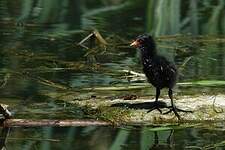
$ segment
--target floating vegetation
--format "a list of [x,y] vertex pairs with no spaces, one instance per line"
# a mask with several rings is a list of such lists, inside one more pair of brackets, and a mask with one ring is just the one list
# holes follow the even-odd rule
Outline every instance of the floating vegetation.
[[120,125],[124,124],[129,123],[131,116],[131,111],[126,109],[118,108],[109,107],[103,106],[99,106],[98,108],[94,109],[90,107],[91,108],[86,107],[86,109],[84,106],[84,112],[86,112],[87,116],[88,116],[93,119],[100,120],[108,121],[116,125]]

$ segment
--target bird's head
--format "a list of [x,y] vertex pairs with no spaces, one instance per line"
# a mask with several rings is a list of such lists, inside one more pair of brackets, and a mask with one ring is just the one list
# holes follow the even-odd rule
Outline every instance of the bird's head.
[[152,52],[155,51],[155,46],[156,48],[155,43],[153,37],[149,35],[145,34],[141,35],[140,35],[129,45],[136,48],[137,48],[141,50]]

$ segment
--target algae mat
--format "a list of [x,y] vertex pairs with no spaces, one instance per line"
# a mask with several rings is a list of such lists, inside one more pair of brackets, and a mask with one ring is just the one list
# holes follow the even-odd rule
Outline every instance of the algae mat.
[[[49,92],[45,95],[55,99],[64,101],[67,103],[73,104],[82,107],[85,112],[92,118],[99,120],[103,120],[110,121],[117,124],[135,124],[133,123],[142,124],[167,123],[177,122],[177,119],[173,113],[165,114],[160,114],[160,111],[154,110],[148,114],[147,112],[151,107],[154,100],[154,95],[150,98],[145,96],[141,97],[136,97],[133,95],[122,97],[95,96],[93,95],[88,98],[83,98],[77,99],[77,93],[70,92],[70,93],[62,95],[62,93],[58,92]],[[181,122],[195,123],[202,122],[217,122],[225,120],[225,94],[219,94],[217,95],[205,95],[183,96],[176,96],[175,103],[177,107],[186,110],[190,110],[194,112],[190,113],[179,112],[182,119]],[[170,100],[166,96],[162,96],[159,100],[162,106],[161,111],[165,112],[169,110],[164,106],[170,106]]]

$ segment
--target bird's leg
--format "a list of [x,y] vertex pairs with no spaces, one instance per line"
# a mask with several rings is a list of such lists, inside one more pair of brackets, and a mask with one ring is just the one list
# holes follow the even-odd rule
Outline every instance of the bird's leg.
[[156,88],[156,97],[153,107],[149,110],[146,112],[148,113],[154,110],[155,109],[157,109],[162,115],[162,111],[160,109],[160,104],[158,103],[158,99],[160,95],[160,88]]
[[168,93],[169,97],[171,100],[171,106],[167,107],[171,109],[170,110],[162,114],[167,114],[173,111],[176,116],[178,119],[179,121],[180,119],[180,114],[179,116],[178,111],[183,112],[187,112],[192,113],[192,111],[183,110],[178,108],[174,105],[173,98],[173,94],[172,89],[169,89]]

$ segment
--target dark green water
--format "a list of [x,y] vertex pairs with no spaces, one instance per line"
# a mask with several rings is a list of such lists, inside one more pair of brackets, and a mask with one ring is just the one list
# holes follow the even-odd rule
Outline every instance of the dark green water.
[[[84,149],[91,150],[103,150],[108,149],[112,150],[123,149],[129,149],[133,150],[142,149],[140,150],[157,149],[163,150],[170,149],[199,149],[203,148],[208,149],[224,149],[224,131],[221,131],[221,129],[224,124],[219,125],[214,127],[214,129],[203,127],[196,127],[181,129],[175,127],[175,129],[170,129],[159,131],[151,127],[126,127],[122,128],[104,127],[65,127],[55,128],[51,127],[35,128],[14,128],[8,129],[9,134],[6,141],[6,145],[7,149],[16,149],[20,150],[29,149],[57,149],[80,150]],[[1,141],[2,145],[5,141],[4,137]],[[7,133],[6,129],[3,133]]]
[[[174,0],[169,1],[163,0],[156,1],[150,0],[142,0],[138,1],[130,0],[99,0],[95,1],[87,0],[83,1],[75,0],[54,1],[50,0],[43,1],[39,0],[23,1],[0,0],[0,79],[1,83],[0,96],[0,103],[8,104],[15,118],[26,118],[65,119],[76,118],[88,118],[81,108],[61,101],[59,97],[53,98],[47,94],[61,92],[63,88],[48,82],[50,81],[73,89],[79,100],[90,98],[93,95],[114,97],[134,93],[140,96],[154,96],[155,91],[152,87],[127,91],[108,91],[88,92],[83,88],[108,87],[115,85],[127,85],[135,83],[144,83],[145,81],[128,81],[123,70],[131,70],[141,72],[138,52],[128,46],[131,40],[138,35],[144,33],[150,33],[156,37],[159,51],[180,68],[179,82],[208,81],[208,85],[177,86],[176,91],[177,95],[200,95],[207,94],[211,95],[224,94],[224,84],[218,84],[225,80],[225,55],[224,46],[225,20],[224,11],[225,5],[223,0],[213,1],[207,0],[199,2],[192,0],[188,1]],[[122,128],[102,127],[89,127],[49,128],[11,128],[5,145],[9,149],[109,149],[153,149],[156,134],[151,127],[126,127]],[[224,145],[224,129],[222,125],[215,125],[211,127],[194,127],[178,129],[174,128],[171,137],[172,141],[166,142],[171,130],[158,131],[160,149],[197,149],[213,144]],[[93,30],[93,29],[97,29],[109,44],[106,49],[97,46],[91,51],[76,45]],[[55,139],[60,141],[52,141],[47,139]]]

